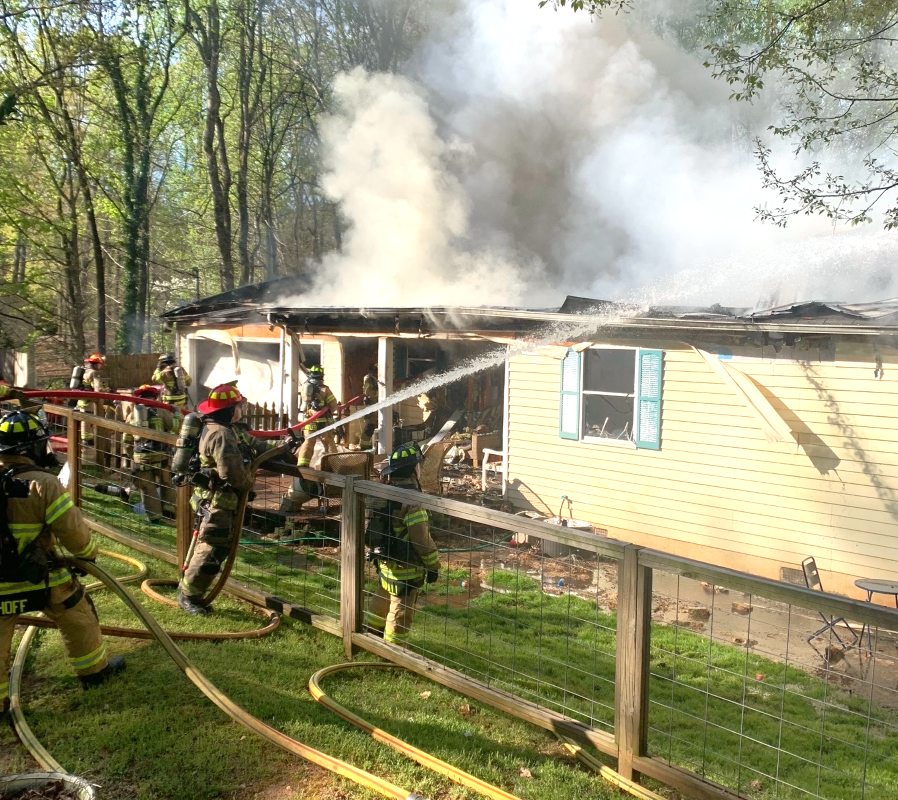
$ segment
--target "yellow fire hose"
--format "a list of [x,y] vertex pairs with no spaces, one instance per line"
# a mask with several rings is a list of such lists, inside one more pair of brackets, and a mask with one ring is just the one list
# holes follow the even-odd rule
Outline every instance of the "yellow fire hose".
[[[170,636],[138,601],[122,588],[121,584],[141,580],[146,574],[146,567],[138,560],[101,550],[105,554],[138,567],[139,572],[118,580],[96,564],[74,561],[80,568],[99,579],[100,583],[89,585],[89,589],[105,586],[115,593],[148,629],[148,635],[156,639],[176,664],[207,698],[234,720],[265,740],[355,783],[397,800],[425,800],[421,795],[406,790],[348,763],[330,756],[285,735],[250,714],[227,697],[189,661]],[[312,675],[309,681],[309,689],[314,699],[347,721],[425,767],[492,800],[520,800],[513,795],[435,757],[372,725],[326,695],[319,684],[323,678],[339,671],[351,669],[387,669],[402,668],[389,663],[360,662],[339,664],[323,668]],[[32,625],[28,627],[17,651],[10,675],[11,708],[17,733],[37,761],[50,772],[65,770],[40,743],[26,723],[21,706],[21,680],[27,653],[37,628]],[[623,777],[565,737],[559,737],[568,751],[610,783],[642,800],[664,800],[660,796]],[[174,605],[170,599],[157,595],[164,602]]]
[[[309,678],[309,690],[314,699],[342,718],[370,735],[376,740],[391,747],[419,764],[492,800],[520,800],[516,796],[481,780],[376,727],[338,703],[326,694],[321,687],[320,681],[327,676],[343,670],[356,669],[404,669],[396,664],[377,662],[349,662],[321,668]],[[566,750],[576,757],[586,766],[617,787],[643,800],[665,800],[661,796],[625,778],[604,764],[567,737],[558,735]]]
[[[326,769],[389,798],[397,800],[425,800],[421,795],[411,792],[339,759],[330,756],[289,737],[258,719],[237,705],[225,695],[201,672],[192,664],[150,613],[123,588],[117,580],[104,569],[95,564],[73,559],[77,567],[97,578],[120,599],[137,616],[176,664],[203,694],[232,719],[267,741]],[[38,760],[47,768],[56,763],[26,727],[23,740]],[[15,702],[21,717],[20,694],[21,671],[26,657],[24,637],[16,655],[16,662],[20,662],[14,687],[11,674],[11,697],[15,691]]]

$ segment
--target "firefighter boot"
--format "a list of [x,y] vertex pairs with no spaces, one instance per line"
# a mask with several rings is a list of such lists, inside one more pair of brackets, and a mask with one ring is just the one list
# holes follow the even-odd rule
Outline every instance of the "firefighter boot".
[[193,615],[209,615],[212,611],[211,607],[203,605],[199,602],[199,598],[191,597],[184,594],[179,589],[178,596],[178,603],[181,609],[187,613]]
[[110,677],[123,671],[127,665],[123,656],[116,656],[108,660],[108,663],[104,669],[94,674],[80,677],[83,690],[87,690],[105,683]]

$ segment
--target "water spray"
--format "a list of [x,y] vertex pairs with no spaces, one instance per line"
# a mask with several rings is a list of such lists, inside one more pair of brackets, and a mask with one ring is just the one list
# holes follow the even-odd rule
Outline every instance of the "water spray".
[[579,315],[569,321],[563,321],[544,327],[538,339],[517,340],[500,349],[494,350],[481,356],[464,361],[451,370],[431,376],[416,382],[378,402],[362,409],[347,417],[308,434],[306,438],[313,438],[402,401],[498,365],[527,350],[549,345],[596,331],[606,326],[637,315],[643,310],[630,304],[614,304],[606,313]]

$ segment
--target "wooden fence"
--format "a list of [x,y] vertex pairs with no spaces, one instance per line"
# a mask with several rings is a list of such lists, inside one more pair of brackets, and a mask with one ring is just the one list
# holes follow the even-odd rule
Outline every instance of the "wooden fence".
[[[886,797],[898,774],[894,740],[898,735],[898,689],[873,673],[893,662],[877,654],[894,651],[891,632],[898,631],[898,611],[767,579],[469,504],[343,475],[300,469],[297,473],[324,487],[323,495],[341,497],[334,601],[321,612],[282,591],[266,591],[232,579],[228,591],[343,638],[346,655],[363,649],[511,715],[616,758],[618,772],[632,781],[646,775],[698,800],[722,800],[755,795],[759,786],[785,798]],[[365,631],[364,618],[366,595],[365,528],[374,500],[412,504],[432,512],[432,527],[470,531],[486,525],[495,534],[486,544],[511,559],[520,558],[521,544],[538,553],[548,541],[570,553],[564,560],[541,557],[538,582],[521,571],[510,589],[486,588],[506,605],[479,609],[480,620],[490,620],[486,673],[458,666],[466,653],[450,657],[447,642],[412,639],[407,650]],[[604,701],[595,689],[584,710],[566,699],[573,690],[572,648],[588,646],[604,634],[609,638],[591,670],[600,671],[600,656],[612,659],[606,678],[613,691]],[[177,552],[122,532],[107,521],[88,520],[96,531],[176,565],[183,557],[192,525],[187,489],[181,488],[177,504]],[[693,633],[685,584],[709,594],[711,620],[731,613],[748,624],[747,638],[741,644],[728,633]],[[862,669],[830,682],[834,640],[819,633],[821,619],[843,618],[865,627],[839,658],[857,657]],[[584,593],[544,583],[542,569],[561,563],[572,575],[586,563],[595,585],[595,612],[584,613]],[[47,407],[56,424],[75,443],[83,423],[122,432],[131,427],[64,408]],[[525,654],[537,642],[541,660],[563,671],[563,703],[557,705],[540,693],[539,682],[561,692],[560,678],[537,674],[535,693],[530,669],[542,668]],[[850,746],[856,763],[836,768],[831,749],[844,746],[849,724],[860,731]],[[68,447],[71,493],[77,503],[81,497],[80,448]],[[442,636],[460,603],[449,604],[448,597],[429,636]],[[599,606],[601,574],[614,576],[617,597]],[[674,602],[677,621],[661,623],[656,615],[666,598]],[[814,637],[828,643],[821,663],[808,661]],[[788,782],[806,766],[814,775],[814,786]],[[784,635],[784,651],[751,639]],[[805,751],[792,753],[789,732],[800,731]],[[771,723],[774,736],[768,742],[758,733],[760,722]],[[474,627],[466,635],[465,651],[476,647],[478,633]],[[704,725],[704,736],[679,731],[679,727]],[[527,623],[524,602],[539,606]],[[151,437],[174,444],[175,436],[153,433]],[[517,599],[517,580],[530,581]],[[726,693],[735,673],[737,687],[728,697]],[[471,549],[445,553],[484,551],[473,543]],[[283,467],[286,476],[297,472],[296,467]],[[857,691],[844,690],[849,677]],[[605,707],[598,715],[588,703]],[[503,662],[502,646],[511,654]]]
[[287,421],[286,415],[279,412],[274,401],[269,408],[268,403],[262,404],[258,404],[247,402],[246,417],[246,422],[252,429],[259,430],[279,430],[286,427]]

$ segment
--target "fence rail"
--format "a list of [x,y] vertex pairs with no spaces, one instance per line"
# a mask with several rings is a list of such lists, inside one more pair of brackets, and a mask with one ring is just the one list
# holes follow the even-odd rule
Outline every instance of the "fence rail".
[[[615,759],[624,777],[650,776],[700,800],[768,797],[829,800],[897,800],[898,784],[898,611],[810,590],[497,511],[345,475],[317,472],[285,462],[269,462],[256,480],[257,498],[248,511],[230,591],[342,637],[347,654],[362,648],[534,724],[592,746]],[[67,435],[71,490],[97,530],[175,564],[180,563],[192,524],[186,488],[171,496],[167,464],[156,475],[158,497],[171,499],[161,523],[149,524],[132,488],[126,502],[97,491],[98,481],[125,486],[133,477],[119,439],[127,432],[173,445],[174,435],[158,434],[69,409],[47,406],[48,419],[57,432]],[[441,580],[422,589],[406,647],[386,642],[365,625],[380,585],[365,557],[365,525],[389,503],[415,505],[430,511],[431,532],[441,551]],[[282,495],[298,475],[313,497],[287,516],[278,510]],[[94,438],[77,448],[82,430],[93,430]],[[821,632],[819,628],[833,617],[847,620]]]

